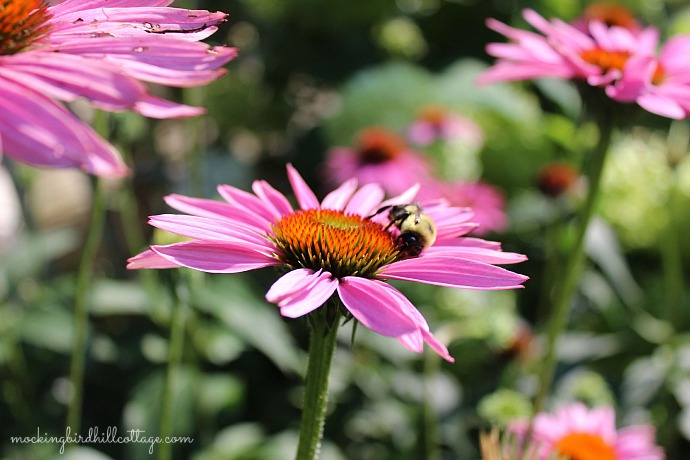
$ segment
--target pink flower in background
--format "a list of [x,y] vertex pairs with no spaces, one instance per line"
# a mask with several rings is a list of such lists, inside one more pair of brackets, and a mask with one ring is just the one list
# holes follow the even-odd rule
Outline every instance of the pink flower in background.
[[404,256],[398,241],[395,226],[388,228],[387,212],[375,213],[383,206],[411,203],[415,198],[415,187],[392,199],[383,202],[384,190],[378,184],[367,184],[358,189],[357,180],[351,179],[319,201],[298,173],[288,164],[288,176],[300,208],[294,209],[285,196],[263,181],[254,181],[252,194],[227,185],[218,186],[218,191],[225,202],[174,195],[165,198],[171,207],[191,215],[160,215],[150,217],[150,225],[193,240],[164,246],[156,245],[129,260],[129,269],[186,267],[211,273],[235,273],[272,266],[287,270],[266,293],[266,300],[278,305],[282,315],[293,318],[303,316],[320,307],[336,293],[349,313],[365,326],[382,335],[395,338],[411,351],[421,352],[425,342],[446,360],[453,361],[446,348],[431,333],[425,319],[404,295],[384,281],[399,280],[470,289],[511,289],[520,287],[527,278],[494,265],[522,262],[526,258],[519,254],[502,252],[498,243],[463,236],[476,226],[469,222],[471,212],[441,203],[428,206],[423,211],[434,220],[437,230],[435,242],[415,257]]
[[615,26],[627,29],[634,33],[642,32],[643,28],[635,16],[625,5],[609,2],[598,2],[588,5],[585,9],[581,17],[572,22],[573,26],[582,31],[588,34],[590,22],[599,21],[610,27]]
[[3,109],[0,115],[0,150],[16,160],[35,166],[76,167],[96,175],[121,176],[128,171],[115,149],[57,101],[68,102],[83,98],[99,109],[110,111],[132,110],[149,117],[162,118],[194,116],[203,113],[203,109],[177,104],[151,95],[143,82],[182,87],[203,85],[223,75],[221,67],[236,55],[235,48],[213,47],[197,42],[215,32],[217,24],[225,20],[226,14],[166,7],[173,0],[66,0],[49,6],[38,0],[6,0],[0,16],[0,103]]
[[507,216],[505,210],[505,198],[500,190],[490,184],[479,181],[464,181],[446,182],[433,181],[424,183],[418,194],[418,200],[423,201],[438,199],[445,199],[451,206],[466,207],[471,209],[474,215],[471,220],[479,225],[471,234],[477,235],[483,235],[490,232],[503,232],[507,227]]
[[323,170],[324,179],[332,186],[338,185],[351,178],[357,178],[361,184],[379,183],[389,195],[395,195],[401,193],[413,185],[429,178],[431,174],[432,167],[428,160],[415,152],[408,146],[403,138],[396,133],[384,127],[370,127],[359,134],[356,147],[334,147],[329,150]]
[[[617,430],[615,423],[615,411],[610,407],[600,407],[591,409],[580,403],[574,403],[557,409],[553,414],[541,413],[534,418],[532,436],[531,440],[540,446],[540,460],[557,454],[567,459],[580,460],[660,460],[665,458],[663,450],[655,444],[655,431],[652,425],[636,425]],[[519,422],[512,427],[515,432],[524,436],[528,430],[529,422]]]
[[690,53],[690,36],[682,35],[672,38],[663,45],[658,58],[654,56],[636,56],[629,60],[622,78],[615,86],[607,88],[607,94],[615,100],[623,102],[635,102],[647,111],[663,116],[676,119],[685,119],[690,113]]
[[418,117],[410,126],[408,130],[408,138],[414,144],[421,146],[427,146],[437,141],[445,142],[452,141],[461,141],[470,145],[474,148],[480,148],[484,142],[484,135],[481,129],[475,122],[470,119],[448,111],[448,109],[438,106],[428,106],[421,109]]
[[524,19],[541,34],[516,29],[491,18],[487,22],[488,27],[509,38],[512,43],[492,43],[487,46],[487,53],[499,59],[497,63],[480,76],[479,83],[526,80],[537,78],[555,78],[585,80],[589,85],[602,87],[614,84],[622,77],[626,64],[632,56],[654,56],[658,42],[658,30],[649,26],[638,33],[615,25],[610,27],[598,20],[589,21],[588,33],[579,30],[572,25],[557,19],[548,21],[534,11],[528,9],[523,12]]

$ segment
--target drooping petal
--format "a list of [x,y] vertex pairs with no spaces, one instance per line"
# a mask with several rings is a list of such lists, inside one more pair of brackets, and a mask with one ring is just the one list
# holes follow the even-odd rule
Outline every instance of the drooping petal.
[[179,265],[163,257],[157,253],[149,249],[141,253],[128,259],[127,269],[131,270],[136,269],[157,269],[178,268]]
[[526,281],[528,277],[492,265],[440,254],[431,254],[425,257],[400,260],[384,267],[380,271],[378,277],[382,279],[389,279],[421,282],[436,285],[461,288],[491,290],[522,288],[521,284]]
[[150,216],[148,224],[181,236],[202,240],[243,242],[258,251],[262,250],[268,252],[275,251],[275,245],[268,240],[265,235],[238,224],[209,218],[187,215],[164,214],[160,215]]
[[320,207],[319,201],[314,193],[294,167],[288,163],[287,168],[289,181],[294,192],[301,209],[305,210],[308,209],[319,209]]
[[224,220],[232,222],[249,227],[257,231],[267,233],[270,229],[271,221],[253,212],[232,206],[228,204],[214,200],[199,198],[194,198],[176,194],[172,194],[163,198],[167,204],[177,210],[201,217],[206,217]]
[[278,305],[283,316],[294,318],[302,316],[322,306],[333,294],[336,290],[339,281],[327,272],[317,272],[307,269],[298,269],[287,273],[276,281],[266,294],[266,299]]
[[228,185],[218,185],[217,190],[220,196],[233,206],[237,208],[242,209],[248,212],[253,212],[261,216],[267,223],[276,219],[275,209],[274,209],[255,195],[232,186]]
[[4,80],[0,88],[0,136],[4,153],[20,161],[37,166],[60,167],[77,167],[89,173],[106,176],[118,177],[126,175],[129,171],[114,148],[103,140],[90,128],[61,106],[37,92],[8,80]]
[[246,247],[246,243],[194,241],[161,246],[151,246],[152,250],[177,265],[211,273],[237,273],[272,266],[283,265],[278,260],[263,253]]
[[199,116],[205,113],[205,109],[201,107],[196,107],[177,103],[149,95],[146,95],[138,100],[133,109],[138,113],[147,117],[160,119],[173,118],[182,118]]
[[404,307],[401,303],[399,298],[391,293],[386,284],[380,281],[363,278],[350,276],[342,278],[337,290],[342,302],[351,314],[366,327],[382,335],[396,337],[416,331],[418,327],[410,316],[405,312]]
[[521,254],[494,250],[478,247],[471,247],[459,245],[453,246],[444,244],[442,245],[435,245],[425,250],[422,257],[427,257],[431,255],[443,255],[457,257],[461,259],[471,260],[487,264],[511,264],[526,261],[527,257]]

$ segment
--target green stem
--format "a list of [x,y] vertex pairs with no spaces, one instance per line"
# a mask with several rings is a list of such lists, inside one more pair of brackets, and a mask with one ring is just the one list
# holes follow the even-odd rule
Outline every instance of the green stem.
[[565,327],[573,295],[577,286],[581,268],[584,258],[584,245],[586,233],[593,214],[599,193],[606,156],[610,143],[614,125],[612,116],[604,117],[599,125],[600,135],[598,143],[591,153],[589,171],[587,175],[589,187],[588,192],[577,222],[575,239],[554,293],[554,307],[547,326],[546,351],[539,378],[538,392],[534,402],[535,414],[541,411],[551,386],[555,371],[557,358],[556,354],[557,342]]
[[71,357],[70,380],[72,387],[72,393],[68,408],[67,419],[67,426],[70,427],[72,433],[79,433],[81,426],[81,416],[83,400],[83,384],[87,347],[88,310],[87,301],[90,290],[95,260],[100,243],[105,219],[106,204],[105,193],[98,179],[94,180],[92,207],[91,212],[91,218],[77,274],[74,304],[74,318]]
[[328,383],[331,364],[335,349],[339,319],[329,320],[328,313],[331,305],[327,304],[312,314],[310,318],[311,329],[308,356],[308,366],[305,381],[304,401],[296,460],[312,460],[316,458],[319,450],[325,420],[328,392]]
[[423,418],[424,428],[423,432],[424,440],[424,458],[427,460],[437,460],[441,458],[439,446],[440,445],[438,416],[433,404],[433,400],[434,390],[432,384],[432,379],[438,372],[440,365],[440,360],[438,355],[427,352],[424,356],[424,366],[423,370],[424,376],[424,389]]
[[[184,285],[176,288],[172,280],[170,289],[173,296],[170,324],[170,336],[167,368],[161,406],[161,418],[159,430],[159,436],[163,439],[171,436],[173,416],[173,410],[175,398],[175,379],[182,357],[184,341],[186,300],[183,300],[187,297]],[[172,457],[172,444],[168,443],[161,443],[158,453],[158,460],[170,460]]]
[[684,277],[680,247],[679,230],[676,217],[679,210],[680,199],[675,171],[673,171],[674,177],[670,190],[667,204],[668,220],[661,243],[661,253],[666,295],[665,319],[681,331],[684,320],[684,314],[682,310],[684,283]]

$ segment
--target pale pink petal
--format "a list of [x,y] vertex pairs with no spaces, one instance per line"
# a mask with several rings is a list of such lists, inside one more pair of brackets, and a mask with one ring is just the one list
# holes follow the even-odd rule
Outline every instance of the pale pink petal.
[[297,171],[291,164],[287,164],[288,178],[299,205],[301,209],[305,210],[310,209],[319,209],[320,205],[316,196]]
[[385,206],[405,204],[413,203],[418,192],[419,192],[420,187],[419,183],[406,190],[402,193],[392,198],[381,203],[379,207],[385,207]]
[[383,188],[377,184],[365,184],[358,190],[354,194],[345,208],[345,213],[355,213],[364,216],[369,216],[378,209],[385,195]]
[[127,260],[128,263],[126,268],[130,270],[137,269],[157,269],[178,268],[179,265],[163,257],[157,253],[149,249],[137,255],[132,257]]
[[350,179],[346,181],[339,187],[328,194],[323,200],[321,204],[321,208],[324,209],[343,210],[357,188],[358,181],[355,179]]
[[247,248],[245,243],[194,241],[161,246],[151,246],[151,249],[163,257],[176,264],[181,266],[212,273],[237,273],[272,266],[282,265],[282,263],[275,259],[255,250]]
[[266,233],[270,231],[270,226],[272,222],[253,212],[232,206],[232,205],[214,200],[189,197],[176,194],[172,194],[164,197],[165,202],[173,208],[183,212],[202,217],[206,217],[225,220],[242,225],[260,232]]
[[268,240],[265,235],[233,222],[223,221],[209,218],[186,215],[163,214],[149,217],[149,225],[183,236],[203,240],[223,241],[227,240],[240,243],[245,242],[247,246],[259,251],[272,252],[276,250],[275,245]]
[[256,181],[252,184],[252,188],[255,193],[271,210],[275,219],[282,217],[289,214],[293,213],[293,209],[286,197],[265,181],[261,180],[262,181]]
[[156,35],[171,36],[178,40],[198,41],[206,38],[217,30],[214,25],[226,20],[227,14],[219,12],[214,13],[203,10],[189,10],[180,8],[158,7],[138,7],[104,8],[105,4],[91,9],[81,8],[73,12],[59,11],[56,16],[55,7],[50,10],[54,16],[50,23],[54,26],[51,39],[63,35],[74,37],[81,35],[85,38],[93,37],[97,39],[101,38]]
[[253,212],[259,215],[268,222],[274,221],[277,217],[274,208],[266,203],[254,194],[244,191],[229,185],[218,185],[217,190],[220,196],[233,206],[249,212]]
[[107,5],[112,8],[131,7],[163,7],[168,6],[175,0],[77,0],[69,0],[50,8],[51,15],[58,17],[69,13],[82,11],[95,8],[101,8]]
[[168,118],[181,118],[198,116],[205,113],[205,109],[201,107],[195,107],[176,103],[150,95],[146,95],[138,100],[133,109],[138,113],[144,116],[161,119]]
[[316,272],[306,269],[298,269],[287,273],[277,280],[266,295],[267,300],[277,304],[280,308],[281,315],[292,318],[300,317],[323,305],[335,292],[339,282],[329,272]]
[[393,263],[382,268],[378,275],[379,278],[419,282],[443,286],[463,288],[492,290],[522,288],[521,284],[529,278],[495,266],[440,254],[431,254],[423,257],[402,260]]
[[427,257],[437,254],[451,256],[488,264],[511,264],[526,261],[527,257],[521,254],[515,253],[498,251],[490,249],[475,247],[469,247],[460,245],[454,246],[449,245],[435,245],[425,250],[422,257]]
[[386,284],[379,281],[363,278],[349,276],[341,279],[338,289],[338,293],[344,305],[353,316],[366,327],[382,335],[393,337],[397,337],[407,333],[414,332],[418,327],[410,316],[406,314],[399,298],[391,293]]

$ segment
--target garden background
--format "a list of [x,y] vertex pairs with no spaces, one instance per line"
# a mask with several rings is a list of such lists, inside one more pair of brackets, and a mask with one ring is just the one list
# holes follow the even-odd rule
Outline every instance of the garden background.
[[[360,327],[352,344],[350,326],[343,327],[333,367],[330,404],[321,459],[478,459],[478,432],[528,413],[536,385],[550,280],[572,238],[571,218],[582,196],[576,185],[555,199],[539,188],[538,179],[545,165],[557,162],[579,168],[583,155],[596,141],[597,126],[582,121],[579,95],[567,82],[551,80],[477,87],[475,77],[493,61],[485,54],[486,43],[504,40],[484,25],[488,17],[524,27],[519,11],[529,6],[546,17],[577,18],[586,4],[577,1],[439,0],[240,0],[176,2],[174,6],[225,11],[231,16],[207,42],[239,47],[239,56],[227,65],[228,74],[206,87],[181,90],[153,88],[165,97],[208,108],[205,117],[179,120],[151,120],[132,113],[107,114],[107,138],[120,149],[134,173],[128,179],[104,181],[108,212],[93,270],[82,427],[140,429],[153,436],[159,429],[172,309],[182,307],[184,345],[174,387],[173,435],[194,437],[194,443],[173,445],[176,459],[290,459],[296,442],[308,333],[305,319],[285,320],[263,296],[276,277],[271,269],[235,275],[212,275],[183,270],[127,272],[125,262],[157,237],[145,223],[148,215],[170,212],[161,197],[170,193],[214,198],[217,183],[249,190],[254,179],[264,179],[288,194],[285,164],[291,162],[322,197],[329,188],[322,166],[331,147],[353,145],[361,129],[381,125],[403,133],[426,106],[440,106],[477,122],[484,141],[440,144],[426,150],[447,180],[484,180],[504,194],[508,225],[486,237],[530,258],[511,269],[530,277],[522,291],[471,291],[396,283],[422,312],[457,362],[450,364],[429,353],[412,354],[391,340]],[[614,137],[597,212],[585,244],[588,258],[558,352],[559,364],[548,404],[575,400],[615,406],[621,424],[652,423],[669,459],[685,459],[690,449],[690,305],[685,266],[690,255],[685,229],[690,225],[690,162],[687,155],[690,124],[641,113]],[[59,455],[55,444],[12,444],[10,436],[63,435],[65,430],[76,275],[87,227],[94,179],[77,171],[37,169],[3,159],[12,181],[3,184],[0,225],[0,451],[5,459],[83,458],[150,459],[147,444],[93,444]],[[690,32],[690,9],[681,1],[641,0],[624,3],[644,22],[658,26],[664,36]],[[72,108],[88,119],[94,113],[76,103]]]

